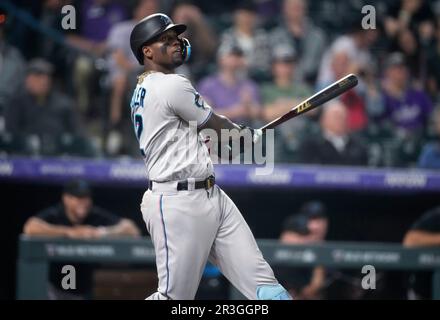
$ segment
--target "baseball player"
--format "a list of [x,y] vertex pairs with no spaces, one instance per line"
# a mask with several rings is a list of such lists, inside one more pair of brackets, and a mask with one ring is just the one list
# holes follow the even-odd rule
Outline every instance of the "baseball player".
[[225,117],[216,114],[202,98],[185,77],[174,73],[174,69],[182,64],[189,58],[191,47],[187,39],[178,36],[186,30],[186,25],[173,23],[169,17],[163,14],[154,14],[143,19],[133,29],[130,39],[133,54],[146,71],[140,75],[131,102],[131,112],[136,134],[147,169],[149,188],[144,194],[141,205],[142,215],[154,245],[159,283],[158,290],[146,299],[194,299],[205,265],[208,260],[218,267],[228,280],[249,299],[280,300],[290,300],[290,296],[275,278],[272,269],[264,259],[246,222],[233,202],[215,183],[214,171],[209,152],[200,134],[196,133],[198,137],[196,147],[187,142],[191,131],[191,122],[196,122],[198,131],[208,127],[218,132],[222,129],[250,130],[256,140],[261,135],[261,131],[237,125]]

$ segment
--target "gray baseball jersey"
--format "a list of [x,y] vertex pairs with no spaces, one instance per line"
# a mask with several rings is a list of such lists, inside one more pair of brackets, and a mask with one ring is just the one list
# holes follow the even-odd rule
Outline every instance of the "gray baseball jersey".
[[147,167],[148,178],[153,181],[164,181],[183,180],[191,177],[201,179],[213,174],[213,168],[208,150],[205,146],[201,136],[192,134],[189,127],[190,120],[197,126],[203,125],[209,118],[212,112],[211,107],[204,102],[198,93],[193,87],[188,79],[183,76],[175,74],[165,74],[156,72],[146,75],[141,75],[131,101],[132,117],[142,153]]
[[[216,185],[208,190],[194,188],[194,183],[213,174],[213,168],[207,148],[199,135],[194,144],[188,143],[191,133],[189,122],[195,121],[197,126],[201,126],[208,120],[212,113],[211,107],[205,103],[187,79],[178,75],[156,72],[141,74],[131,102],[132,116],[141,151],[144,156],[149,179],[154,181],[152,189],[145,192],[141,205],[141,211],[148,231],[154,244],[159,284],[157,291],[147,299],[194,299],[207,260],[218,266],[227,279],[249,299],[285,299],[290,298],[284,288],[278,284],[270,267],[264,259],[246,222],[232,200]],[[177,191],[177,183],[181,180],[188,180],[188,190]]]

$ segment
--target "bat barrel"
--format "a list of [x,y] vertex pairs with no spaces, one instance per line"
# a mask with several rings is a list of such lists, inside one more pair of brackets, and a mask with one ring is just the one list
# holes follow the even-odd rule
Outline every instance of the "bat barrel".
[[353,88],[358,84],[358,80],[356,76],[352,74],[350,74],[345,77],[332,84],[301,103],[293,108],[289,112],[260,128],[261,130],[272,129],[288,120],[298,116],[315,108],[325,103],[347,91]]

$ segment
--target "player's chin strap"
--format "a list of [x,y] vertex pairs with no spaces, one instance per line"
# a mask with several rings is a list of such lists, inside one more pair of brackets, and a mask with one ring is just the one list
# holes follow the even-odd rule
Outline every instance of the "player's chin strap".
[[284,289],[284,287],[279,284],[275,285],[263,285],[257,286],[257,299],[260,300],[292,300],[292,298],[288,292]]

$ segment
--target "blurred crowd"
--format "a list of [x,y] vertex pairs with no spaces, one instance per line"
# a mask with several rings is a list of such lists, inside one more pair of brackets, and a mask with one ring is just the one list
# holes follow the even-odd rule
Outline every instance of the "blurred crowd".
[[[440,168],[440,1],[416,0],[368,1],[376,9],[375,29],[363,29],[361,23],[365,15],[361,11],[367,1],[291,0],[200,1],[118,0],[76,0],[13,1],[5,0],[0,5],[0,151],[2,155],[108,157],[139,157],[128,108],[137,75],[143,71],[130,51],[129,36],[134,25],[142,18],[156,12],[166,12],[175,22],[189,25],[185,36],[192,42],[193,54],[188,64],[179,67],[177,71],[189,77],[206,100],[219,112],[242,124],[259,126],[283,114],[297,103],[349,73],[358,75],[360,82],[358,86],[319,110],[283,124],[275,133],[275,158],[276,162],[372,166]],[[64,5],[73,5],[76,10],[76,29],[63,30],[61,23],[66,14],[61,12]]]

